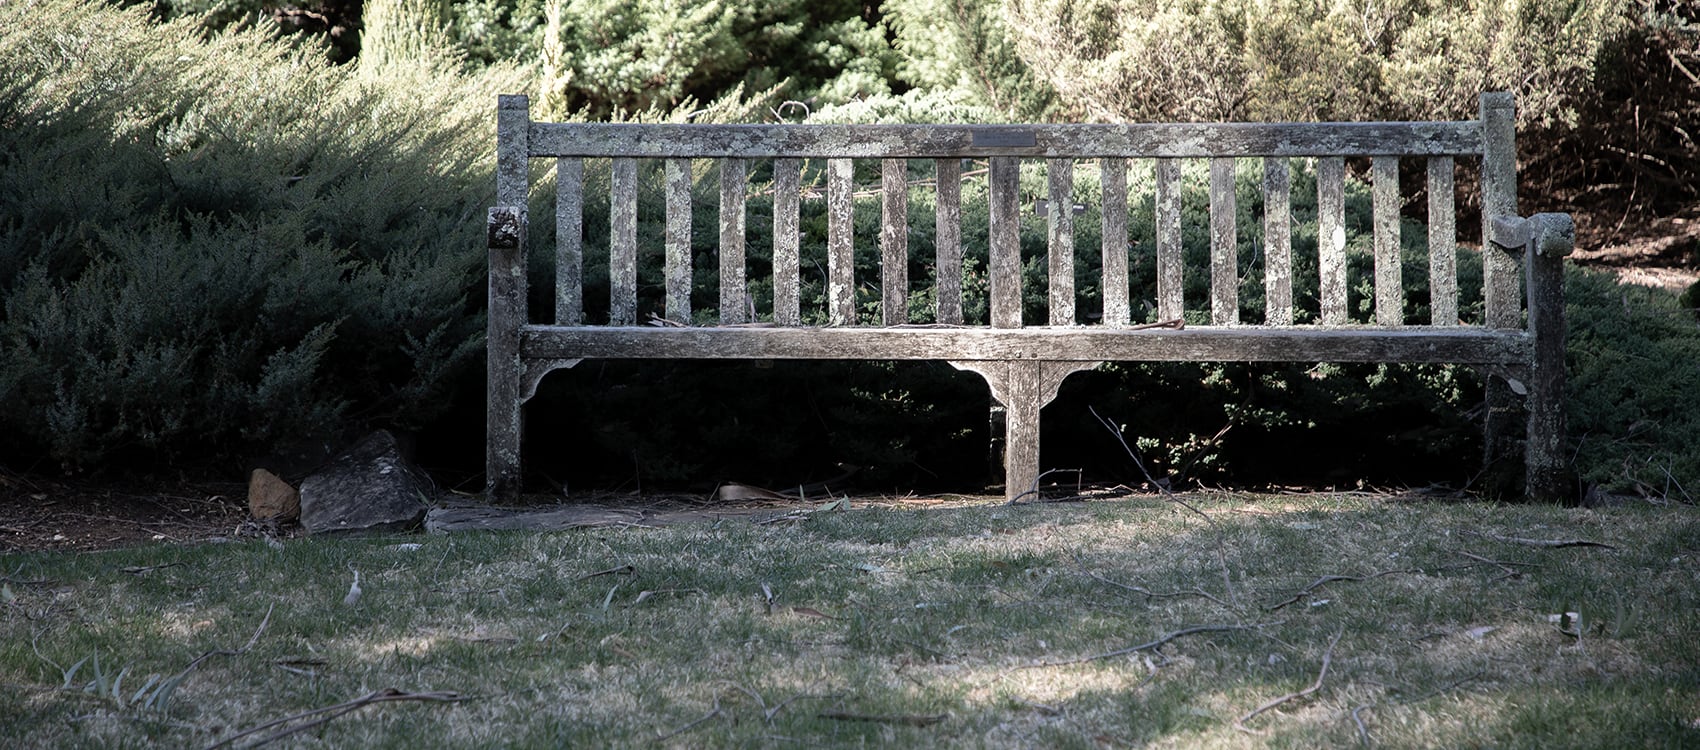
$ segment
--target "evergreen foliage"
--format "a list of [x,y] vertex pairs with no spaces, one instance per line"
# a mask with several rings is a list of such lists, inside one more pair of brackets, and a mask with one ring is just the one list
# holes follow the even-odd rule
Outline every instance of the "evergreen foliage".
[[275,441],[340,429],[339,417],[408,425],[430,419],[444,408],[439,396],[478,359],[483,258],[475,251],[491,194],[493,93],[518,87],[519,75],[507,66],[464,77],[448,62],[427,58],[364,75],[328,64],[320,53],[275,44],[268,32],[247,30],[205,34],[192,18],[153,26],[144,13],[89,0],[42,0],[0,6],[0,363],[0,417],[6,454],[24,462],[47,458],[72,469],[143,457],[200,457],[265,449]]

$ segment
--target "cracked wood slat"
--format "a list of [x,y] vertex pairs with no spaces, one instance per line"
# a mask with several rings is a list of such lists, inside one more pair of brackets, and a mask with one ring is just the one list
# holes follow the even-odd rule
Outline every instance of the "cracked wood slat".
[[1181,175],[1179,163],[1175,159],[1161,158],[1155,161],[1155,217],[1158,320],[1171,320],[1184,318],[1182,239],[1181,228]]
[[526,358],[592,358],[964,360],[1147,361],[1399,362],[1477,364],[1527,364],[1532,344],[1526,332],[1457,326],[1449,327],[1406,326],[1394,330],[1375,326],[1276,328],[1246,326],[1132,330],[1103,327],[937,328],[624,327],[571,327],[534,325],[525,327],[521,342]]
[[1239,324],[1238,295],[1237,241],[1235,179],[1235,160],[1231,158],[1213,158],[1210,162],[1210,219],[1212,314],[1212,325],[1235,325]]
[[907,161],[903,159],[884,159],[882,163],[882,215],[880,241],[881,252],[882,324],[889,326],[908,323],[908,204]]
[[692,167],[690,159],[671,159],[666,162],[665,172],[666,210],[664,275],[665,279],[665,314],[668,319],[687,325],[693,323],[690,298],[692,285],[691,210],[692,182]]
[[1065,158],[1047,159],[1047,182],[1049,206],[1047,226],[1048,294],[1049,324],[1055,326],[1072,325],[1075,321],[1074,262],[1074,218],[1072,197],[1074,160]]
[[612,170],[610,196],[610,256],[609,265],[610,287],[610,325],[628,325],[636,322],[637,208],[637,161],[632,158],[617,158],[612,160]]
[[935,287],[937,310],[937,322],[945,324],[959,324],[963,323],[962,302],[962,257],[961,234],[961,161],[955,157],[935,160],[937,194],[935,210]]
[[1318,220],[1320,320],[1323,325],[1340,325],[1348,323],[1346,247],[1346,234],[1344,222],[1344,161],[1337,156],[1317,159]]
[[992,326],[1000,328],[1020,328],[1023,322],[1022,315],[1019,194],[1019,158],[996,157],[989,160],[989,279]]
[[1404,304],[1400,250],[1400,205],[1398,157],[1376,156],[1372,160],[1372,193],[1375,314],[1376,323],[1385,326],[1398,326],[1404,323]]
[[779,325],[790,326],[800,325],[800,196],[801,160],[782,157],[773,161],[774,214],[773,219],[773,266],[774,322]]
[[814,158],[1079,157],[1125,157],[1202,158],[1222,156],[1338,156],[1382,153],[1395,155],[1478,154],[1482,148],[1481,128],[1477,122],[1417,122],[1411,123],[1241,123],[1021,125],[703,125],[611,123],[531,123],[529,153],[535,156],[594,156],[738,158],[806,157]]
[[720,208],[719,276],[720,288],[719,319],[723,324],[752,322],[746,300],[745,237],[745,197],[747,189],[747,165],[743,159],[735,158],[720,159]]
[[583,264],[583,159],[561,158],[556,161],[556,271],[555,322],[564,325],[577,325],[583,322],[582,282]]
[[1102,244],[1102,289],[1103,303],[1102,324],[1110,326],[1125,326],[1130,324],[1128,257],[1129,250],[1127,216],[1127,164],[1125,159],[1118,157],[1100,159],[1100,178],[1102,190],[1101,228]]
[[1264,219],[1266,325],[1293,325],[1291,240],[1290,181],[1289,163],[1286,158],[1272,157],[1264,160],[1263,190],[1265,210]]
[[1431,323],[1437,327],[1459,324],[1456,255],[1456,239],[1454,159],[1448,156],[1434,156],[1427,159],[1428,227],[1428,239]]
[[854,257],[853,218],[854,167],[850,159],[829,159],[827,164],[828,262],[828,311],[830,324],[841,326],[854,325],[857,321],[854,299]]

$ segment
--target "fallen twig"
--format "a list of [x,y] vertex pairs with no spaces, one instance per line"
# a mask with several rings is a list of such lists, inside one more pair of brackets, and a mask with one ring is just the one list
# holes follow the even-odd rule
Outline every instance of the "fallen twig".
[[1490,564],[1499,568],[1505,574],[1493,580],[1497,581],[1507,578],[1520,578],[1524,572],[1512,566],[1533,567],[1541,567],[1539,564],[1497,560],[1477,555],[1461,550],[1454,550],[1455,553],[1468,559],[1484,564]]
[[818,718],[847,721],[873,722],[877,723],[898,724],[917,727],[925,727],[945,721],[950,718],[950,714],[928,715],[878,715],[862,714],[840,711],[824,711],[817,714]]
[[1152,486],[1157,487],[1165,497],[1204,519],[1213,531],[1216,550],[1226,593],[1234,608],[1239,609],[1239,600],[1232,583],[1232,577],[1227,561],[1220,530],[1216,525],[1214,519],[1195,506],[1188,503],[1171,490],[1167,482],[1159,482],[1152,475],[1139,455],[1129,446],[1118,427],[1111,421],[1103,417],[1089,406],[1089,411],[1116,439]]
[[459,702],[465,699],[452,692],[411,693],[391,688],[386,688],[346,702],[302,712],[268,722],[238,733],[209,746],[206,750],[213,750],[233,744],[237,740],[283,725],[312,717],[317,717],[310,721],[288,727],[260,738],[246,747],[258,747],[288,736],[323,725],[341,716],[369,705],[391,702],[411,701]]
[[1246,727],[1246,722],[1265,712],[1290,701],[1306,697],[1314,693],[1320,689],[1330,667],[1332,652],[1344,631],[1340,630],[1334,635],[1324,653],[1318,675],[1314,683],[1307,688],[1271,699],[1234,721],[1234,728],[1248,734],[1259,735],[1263,732]]
[[1608,549],[1617,549],[1614,545],[1589,540],[1577,539],[1542,539],[1508,536],[1472,531],[1465,531],[1466,534],[1499,542],[1544,548],[1585,547],[1598,547]]
[[713,709],[700,718],[685,725],[671,732],[664,734],[658,734],[655,742],[661,742],[692,730],[698,726],[710,720],[723,714],[717,698]]
[[1178,598],[1195,596],[1205,598],[1224,607],[1230,607],[1227,603],[1218,598],[1201,588],[1196,588],[1184,591],[1168,592],[1156,592],[1140,586],[1116,581],[1086,570],[1082,570],[1087,576],[1102,583],[1144,596],[1148,600],[1155,599]]
[[1356,707],[1351,711],[1350,715],[1354,722],[1360,739],[1363,745],[1367,747],[1371,745],[1372,741],[1366,726],[1360,715],[1363,711],[1375,707],[1375,704],[1365,704]]
[[576,578],[575,581],[582,581],[606,575],[613,575],[636,574],[635,567],[629,564],[603,570],[584,574]]
[[1019,504],[1023,498],[1033,495],[1041,495],[1039,484],[1049,475],[1055,473],[1065,473],[1072,472],[1077,474],[1077,484],[1083,469],[1050,469],[1042,472],[1035,478],[1030,488],[1007,501],[1005,505],[1012,505]]
[[1171,632],[1151,641],[1100,654],[1059,661],[1040,661],[1018,666],[1012,669],[1026,669],[1072,665],[1110,658],[1157,648],[1177,638],[1198,633],[1242,631],[1259,629],[1273,623],[1263,623],[1250,625],[1210,625],[1194,626]]
[[1319,588],[1330,583],[1345,581],[1359,582],[1372,579],[1400,573],[1413,573],[1422,571],[1415,569],[1395,569],[1375,573],[1363,576],[1325,575],[1320,577],[1286,600],[1268,607],[1268,611],[1276,611],[1290,605],[1298,602]]
[[269,625],[269,621],[276,604],[269,606],[266,614],[248,641],[240,648],[233,650],[212,650],[202,653],[193,660],[172,679],[180,680],[184,678],[203,661],[214,656],[239,656],[245,654],[253,648]]

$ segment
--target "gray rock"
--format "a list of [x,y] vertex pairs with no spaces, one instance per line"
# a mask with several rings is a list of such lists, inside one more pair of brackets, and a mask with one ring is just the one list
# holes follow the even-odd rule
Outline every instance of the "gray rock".
[[380,430],[363,438],[320,470],[303,480],[300,487],[301,523],[308,533],[381,533],[413,530],[421,524],[427,511],[426,501],[435,492],[427,477],[408,463],[401,453],[395,437],[387,431]]

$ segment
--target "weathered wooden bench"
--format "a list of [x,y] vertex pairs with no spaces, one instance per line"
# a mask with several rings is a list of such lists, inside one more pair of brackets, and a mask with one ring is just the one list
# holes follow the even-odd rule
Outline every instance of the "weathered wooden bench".
[[[522,407],[545,374],[590,358],[937,360],[982,375],[1006,411],[1006,490],[1011,499],[1035,486],[1039,473],[1039,413],[1068,375],[1106,361],[1253,361],[1451,363],[1483,366],[1493,387],[1526,399],[1526,484],[1530,497],[1551,500],[1570,494],[1565,474],[1563,258],[1574,243],[1568,215],[1517,216],[1513,97],[1498,92],[1481,96],[1479,120],[1460,122],[1065,125],[683,125],[532,122],[525,96],[500,96],[497,204],[489,213],[487,490],[499,498],[520,487]],[[1209,164],[1209,324],[1160,327],[1130,325],[1127,168],[1134,158],[1154,159],[1156,306],[1159,322],[1184,318],[1180,162],[1200,158]],[[691,323],[691,159],[719,160],[719,325],[642,325],[638,317],[638,166],[645,159],[664,160],[665,254],[665,291],[655,317]],[[1102,311],[1084,326],[1076,309],[1073,211],[1048,211],[1048,321],[1042,326],[1022,319],[1019,172],[1022,159],[1045,159],[1051,206],[1070,207],[1075,163],[1094,159],[1102,185]],[[926,326],[908,325],[908,160],[932,160],[936,174],[936,321]],[[554,158],[557,194],[554,323],[531,322],[527,313],[527,206],[532,158]],[[1400,158],[1425,158],[1431,321],[1408,325],[1400,278]],[[853,258],[853,161],[881,159],[881,321],[858,325]],[[963,325],[961,194],[964,159],[986,159],[989,206],[989,325]],[[804,327],[798,294],[800,177],[805,159],[825,159],[827,223],[824,326]],[[1454,173],[1456,159],[1479,160],[1483,216],[1483,319],[1476,325],[1459,324]],[[1356,322],[1349,313],[1344,179],[1348,157],[1369,161],[1373,200],[1373,320]],[[1262,159],[1265,320],[1241,321],[1234,176],[1252,158]],[[1294,319],[1289,161],[1314,158],[1318,200],[1319,308]],[[610,215],[608,323],[588,326],[583,301],[585,161],[608,159]],[[773,160],[772,307],[759,327],[747,295],[745,207],[750,160]]]

